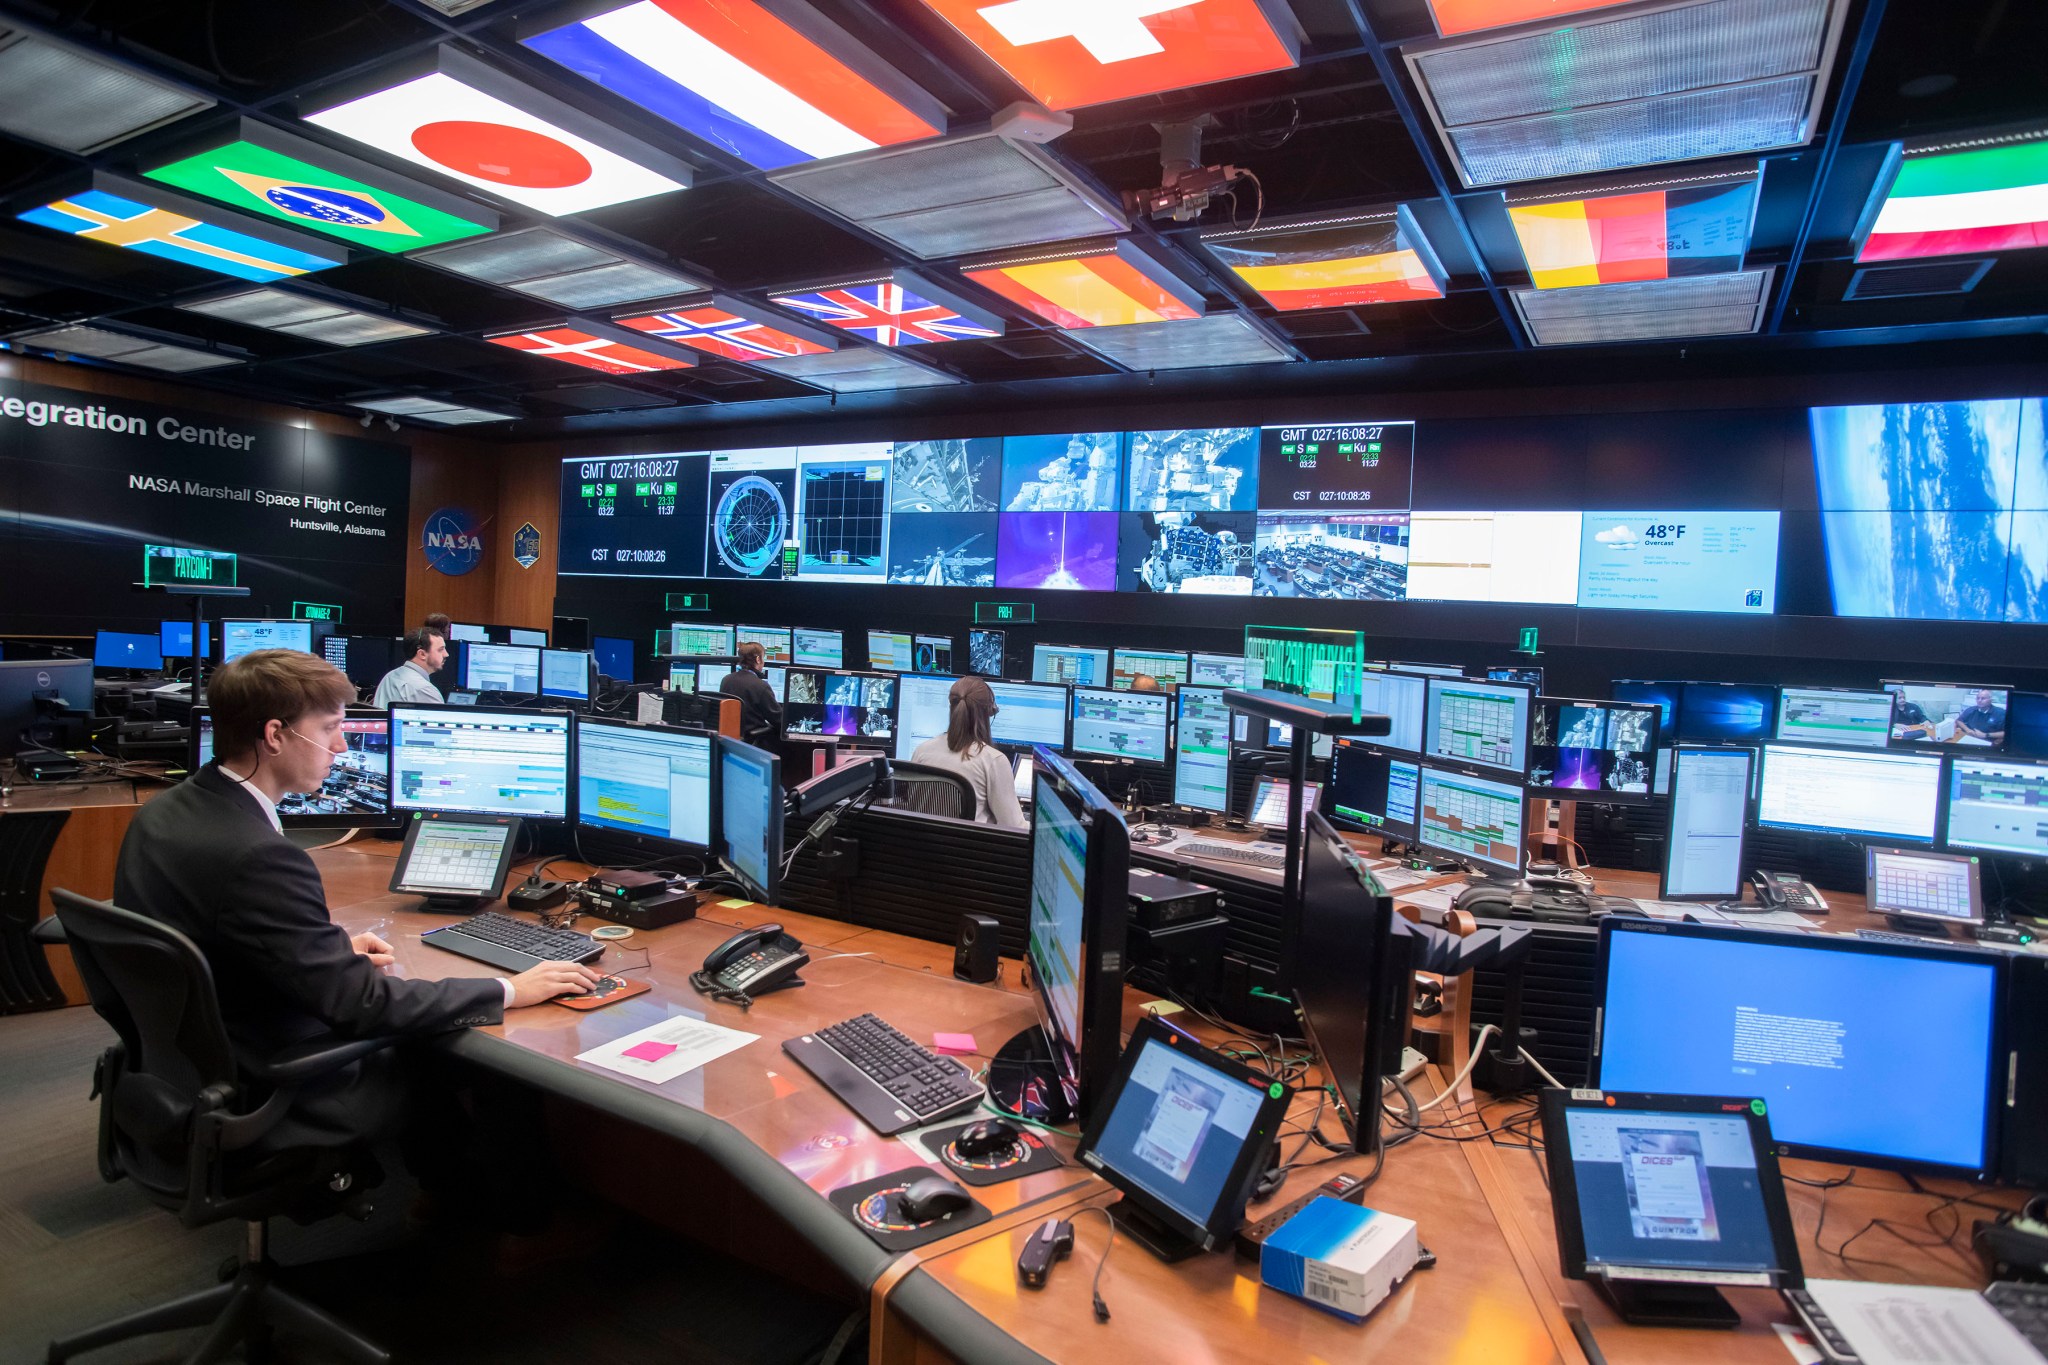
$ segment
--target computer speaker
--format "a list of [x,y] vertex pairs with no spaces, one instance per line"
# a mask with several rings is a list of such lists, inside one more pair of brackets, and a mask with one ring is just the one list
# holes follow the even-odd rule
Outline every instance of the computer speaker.
[[990,983],[997,979],[1000,942],[1000,922],[994,917],[986,914],[969,912],[960,916],[953,974],[959,979],[977,983]]

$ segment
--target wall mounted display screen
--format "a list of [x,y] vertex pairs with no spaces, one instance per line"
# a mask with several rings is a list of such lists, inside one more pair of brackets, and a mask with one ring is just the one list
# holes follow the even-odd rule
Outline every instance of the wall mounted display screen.
[[1417,511],[1409,519],[1407,600],[1573,604],[1579,600],[1582,517],[1578,512],[1536,511]]
[[1579,560],[1578,604],[1583,607],[1643,610],[1767,614],[1775,611],[1781,518],[1777,511],[1626,510],[1585,512]]
[[800,552],[797,575],[814,581],[879,582],[888,578],[889,480],[892,464],[892,446],[884,444],[808,447],[799,449],[800,485],[796,507]]

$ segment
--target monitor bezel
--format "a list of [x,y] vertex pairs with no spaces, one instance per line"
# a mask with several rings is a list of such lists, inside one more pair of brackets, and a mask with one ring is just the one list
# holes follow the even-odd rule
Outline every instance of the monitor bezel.
[[[1378,836],[1406,843],[1415,842],[1419,834],[1421,760],[1403,750],[1391,749],[1361,738],[1338,736],[1335,741],[1317,812],[1335,829]],[[1384,815],[1380,826],[1367,826],[1335,812],[1336,775],[1340,754],[1355,751],[1372,755],[1390,766],[1398,761],[1408,763],[1417,769],[1417,815],[1414,821],[1404,823]]]
[[480,715],[493,714],[524,720],[545,716],[563,717],[566,773],[564,809],[561,815],[408,805],[400,806],[395,773],[390,787],[391,812],[395,815],[408,815],[417,810],[445,810],[454,813],[484,815],[516,814],[528,824],[557,823],[566,824],[574,815],[578,780],[574,736],[575,711],[565,708],[401,703],[388,707],[390,746],[394,766],[397,752],[396,732],[400,712],[430,715],[447,715],[457,719],[473,720]]
[[[1675,744],[1670,746],[1672,754],[1671,778],[1666,795],[1664,856],[1660,865],[1658,899],[1682,902],[1703,902],[1733,900],[1742,897],[1743,866],[1748,856],[1749,831],[1755,821],[1750,799],[1761,767],[1757,747],[1741,745],[1720,746]],[[1744,783],[1744,817],[1739,830],[1734,885],[1730,891],[1676,892],[1671,890],[1671,873],[1678,808],[1676,797],[1681,759],[1686,752],[1743,756],[1747,765]]]
[[[1170,767],[1173,752],[1172,729],[1175,713],[1170,693],[1136,693],[1126,689],[1120,690],[1107,687],[1087,687],[1056,684],[1041,684],[1067,687],[1067,744],[1065,750],[1071,757],[1101,762],[1126,763],[1150,769]],[[1084,692],[1095,692],[1118,698],[1157,695],[1165,702],[1161,726],[1162,735],[1161,758],[1154,759],[1131,754],[1112,753],[1081,749],[1076,734],[1076,709]]]
[[[617,717],[602,717],[577,714],[572,723],[576,778],[569,823],[577,836],[663,858],[678,852],[700,857],[712,853],[718,845],[719,835],[715,814],[721,809],[719,780],[722,770],[716,736],[700,727],[631,721]],[[590,726],[621,731],[662,734],[706,739],[710,753],[708,840],[702,844],[593,822],[584,818],[581,797],[582,766],[580,762],[584,728]]]
[[[1661,709],[1655,703],[1557,697],[1539,694],[1532,699],[1529,753],[1529,771],[1531,775],[1524,785],[1530,795],[1553,801],[1576,801],[1605,805],[1650,805],[1660,799],[1655,790],[1656,755],[1664,739],[1661,723]],[[1536,743],[1534,737],[1537,708],[1553,704],[1607,709],[1622,708],[1649,712],[1651,744],[1645,752],[1650,766],[1649,779],[1643,792],[1559,787],[1537,783],[1534,779]]]

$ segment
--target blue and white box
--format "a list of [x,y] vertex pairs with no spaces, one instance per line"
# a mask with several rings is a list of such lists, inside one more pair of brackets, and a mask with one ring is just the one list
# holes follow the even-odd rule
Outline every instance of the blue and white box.
[[1261,1253],[1261,1277],[1264,1284],[1302,1298],[1351,1322],[1362,1322],[1415,1266],[1420,1252],[1415,1222],[1326,1196],[1315,1198],[1264,1242]]

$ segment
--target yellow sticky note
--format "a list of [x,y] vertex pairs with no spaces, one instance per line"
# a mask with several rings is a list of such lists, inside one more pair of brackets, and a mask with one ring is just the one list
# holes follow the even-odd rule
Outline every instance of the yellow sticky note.
[[719,902],[720,908],[744,908],[755,904],[749,900],[741,898],[731,898]]

